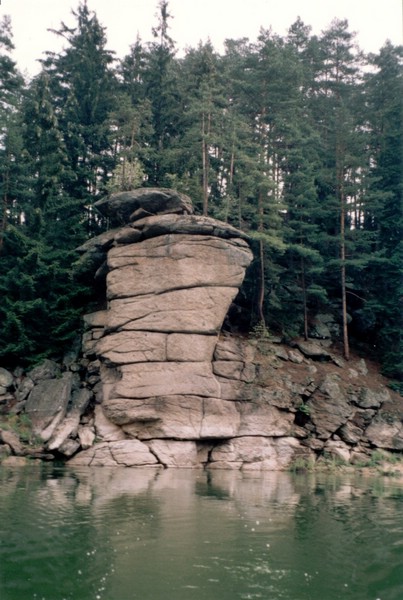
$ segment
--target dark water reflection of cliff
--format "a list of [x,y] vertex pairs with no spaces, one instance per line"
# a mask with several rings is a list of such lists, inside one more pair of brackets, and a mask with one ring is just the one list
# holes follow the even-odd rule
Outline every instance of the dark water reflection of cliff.
[[403,486],[392,479],[333,475],[294,475],[283,473],[247,474],[230,471],[209,472],[180,470],[116,469],[63,469],[35,467],[12,470],[0,467],[0,600],[102,600],[228,600],[261,598],[265,600],[401,600],[403,596]]

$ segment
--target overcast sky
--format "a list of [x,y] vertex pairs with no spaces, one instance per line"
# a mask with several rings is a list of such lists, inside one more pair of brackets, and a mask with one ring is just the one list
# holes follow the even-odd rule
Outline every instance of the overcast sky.
[[[224,39],[247,37],[252,41],[256,40],[260,27],[269,28],[282,36],[298,16],[318,34],[329,26],[333,18],[347,18],[352,32],[357,32],[357,42],[365,52],[377,52],[388,38],[395,45],[402,44],[402,10],[403,0],[170,0],[169,5],[172,16],[170,33],[179,49],[197,45],[200,40],[205,41],[210,38],[215,48],[221,52]],[[50,28],[58,29],[62,20],[68,25],[73,25],[75,21],[70,11],[78,6],[80,0],[0,0],[0,16],[7,14],[11,16],[16,49],[13,55],[20,69],[28,74],[33,74],[39,70],[37,60],[45,50],[58,51],[62,40],[46,30]],[[152,40],[151,29],[155,24],[158,0],[88,0],[89,9],[95,10],[102,25],[107,28],[108,48],[115,51],[118,57],[125,56],[139,33],[143,41]]]

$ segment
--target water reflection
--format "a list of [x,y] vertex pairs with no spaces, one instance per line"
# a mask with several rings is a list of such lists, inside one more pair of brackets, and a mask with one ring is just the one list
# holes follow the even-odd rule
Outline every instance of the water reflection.
[[245,474],[235,471],[201,471],[140,469],[60,469],[43,466],[11,471],[0,467],[0,600],[25,600],[32,598],[51,600],[131,600],[228,600],[252,598],[302,600],[336,600],[340,598],[352,600],[401,600],[403,596],[402,566],[403,560],[403,490],[400,481],[316,474],[306,476],[283,473]]

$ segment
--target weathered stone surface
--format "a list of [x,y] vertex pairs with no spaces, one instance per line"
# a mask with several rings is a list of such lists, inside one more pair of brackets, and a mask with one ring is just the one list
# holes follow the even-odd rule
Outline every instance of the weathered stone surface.
[[156,458],[150,451],[146,445],[138,440],[132,439],[113,442],[105,442],[97,444],[75,456],[68,464],[72,466],[118,466],[135,467],[146,466],[148,467],[159,466]]
[[62,445],[67,439],[71,434],[76,434],[78,429],[79,423],[79,414],[77,413],[69,417],[64,418],[60,425],[56,429],[47,444],[47,448],[51,451],[53,450],[60,449]]
[[241,420],[239,432],[240,436],[257,435],[274,437],[285,436],[289,436],[293,431],[294,414],[288,412],[282,411],[265,403],[257,402],[247,402],[240,405]]
[[81,448],[85,450],[85,449],[89,448],[93,445],[95,438],[95,434],[94,430],[90,427],[82,426],[80,425],[78,428],[78,437],[80,444]]
[[330,360],[331,356],[329,352],[324,348],[320,344],[311,342],[300,341],[296,343],[297,347],[302,353],[305,357],[310,358],[314,360]]
[[229,336],[220,336],[217,343],[214,354],[214,359],[218,361],[232,361],[251,362],[254,360],[256,349],[249,341],[242,338]]
[[238,435],[241,421],[240,409],[236,403],[212,398],[203,399],[200,435],[200,439],[215,439],[230,438]]
[[110,247],[112,246],[115,236],[119,229],[111,229],[88,240],[83,244],[76,249],[81,254],[91,252],[95,249],[102,251],[105,254]]
[[0,440],[3,444],[7,444],[14,454],[20,456],[24,454],[23,447],[18,436],[14,433],[0,428]]
[[332,356],[332,362],[339,367],[343,369],[346,367],[346,362],[342,357],[338,356]]
[[[112,196],[99,203],[99,208],[121,227],[80,249],[92,260],[107,252],[107,267],[104,262],[97,271],[102,278],[107,271],[107,310],[85,317],[87,329],[84,340],[88,386],[102,387],[95,397],[103,405],[95,407],[95,419],[79,423],[69,414],[55,432],[56,414],[46,429],[52,432],[49,445],[56,444],[65,454],[75,452],[77,443],[83,448],[84,463],[135,466],[149,464],[192,468],[212,461],[212,468],[241,468],[246,470],[285,469],[297,457],[309,458],[322,450],[339,459],[350,460],[358,446],[361,454],[377,442],[398,449],[402,435],[396,406],[390,414],[385,408],[389,395],[382,389],[360,390],[360,377],[368,374],[367,366],[356,361],[350,364],[352,378],[343,362],[329,353],[334,321],[326,315],[319,316],[312,334],[322,342],[299,340],[292,349],[275,346],[272,338],[250,341],[219,332],[230,305],[236,295],[252,256],[245,235],[229,225],[207,217],[193,216],[189,199],[169,190],[142,189]],[[329,376],[332,360],[340,365],[339,377]],[[104,442],[94,445],[94,432]],[[379,420],[369,424],[377,412]],[[307,408],[303,411],[297,409],[302,404]]]
[[278,378],[276,369],[278,360],[276,357],[270,356],[270,363],[262,364],[258,363],[256,366],[256,384],[266,388],[279,387],[276,381]]
[[334,440],[328,440],[325,444],[323,450],[332,457],[347,463],[351,462],[350,461],[351,451],[349,447],[342,441]]
[[77,250],[81,255],[74,264],[74,268],[76,275],[84,278],[94,274],[101,266],[105,261],[108,249],[112,246],[115,236],[116,230],[110,230],[90,239],[77,249]]
[[350,457],[350,463],[354,465],[364,465],[369,462],[370,453],[367,448],[366,451],[362,451],[360,447],[359,446],[351,450]]
[[[157,260],[164,259],[170,259],[174,261],[180,261],[186,258],[194,258],[200,250],[208,256],[210,252],[215,252],[216,254],[226,248],[227,242],[210,236],[206,237],[187,235],[166,234],[137,243],[121,245],[116,247],[109,252],[108,259],[108,264],[110,269],[117,269],[137,264],[140,260],[141,264],[148,258],[154,267]],[[243,240],[238,240],[243,244]]]
[[131,191],[114,193],[96,202],[94,206],[104,215],[111,218],[118,223],[125,224],[131,220],[136,220],[136,211],[141,210],[148,214],[157,215],[161,215],[169,213],[192,214],[193,210],[192,203],[189,197],[172,189],[160,188],[139,188]]
[[35,383],[44,380],[56,378],[60,377],[61,372],[60,367],[57,362],[47,359],[44,360],[44,361],[32,369],[28,374],[28,375]]
[[147,362],[164,361],[167,357],[166,349],[167,341],[167,334],[147,331],[121,331],[102,338],[97,342],[96,347],[97,354],[104,359],[107,363],[118,364],[128,364],[140,362]]
[[237,293],[236,288],[210,287],[212,288],[193,288],[168,292],[161,294],[135,298],[118,299],[111,302],[108,318],[108,324],[109,330],[123,329],[128,330],[155,331],[171,333],[185,333],[216,334],[223,322],[227,308]]
[[311,437],[313,438],[309,437],[303,441],[304,446],[305,445],[312,450],[316,451],[320,451],[323,449],[324,445],[326,442],[324,440],[320,440],[317,438]]
[[132,401],[129,408],[126,403],[114,401],[106,409],[111,418],[120,422],[124,421],[123,430],[127,435],[141,439],[163,438],[184,439],[220,439],[230,437],[238,433],[240,421],[240,415],[236,403],[224,402],[220,400],[180,395],[146,399],[146,401]]
[[[107,312],[99,320],[96,315],[86,316],[86,324],[91,330],[84,340],[84,348],[88,358],[99,357],[102,363],[93,375],[101,377],[103,394],[97,393],[97,401],[102,400],[102,407],[96,407],[95,426],[98,437],[116,436],[118,430],[125,436],[153,441],[159,448],[165,448],[165,463],[188,464],[189,456],[174,458],[170,448],[185,448],[179,444],[167,445],[167,438],[193,440],[219,438],[237,433],[240,423],[239,406],[220,398],[221,386],[211,368],[218,332],[241,283],[252,256],[244,234],[229,225],[210,218],[192,216],[191,202],[187,197],[167,189],[143,189],[132,192],[115,194],[97,203],[97,208],[124,227],[80,250],[86,252],[92,249],[108,251],[107,297],[109,301]],[[231,361],[217,366],[218,372],[251,382],[255,376],[254,365],[246,367],[243,359],[238,369]],[[101,445],[94,455],[95,461],[102,460],[113,463],[106,447]],[[87,382],[92,383],[90,365],[87,365]],[[204,463],[208,452],[204,443]],[[235,351],[245,353],[239,344]],[[250,348],[246,356],[253,354]],[[159,437],[164,443],[156,442]]]
[[377,412],[373,409],[357,409],[354,413],[351,418],[351,423],[363,430],[370,424],[374,417]]
[[256,368],[254,364],[234,361],[213,361],[213,371],[218,377],[248,383],[252,383],[256,378]]
[[322,383],[319,388],[311,397],[308,403],[310,411],[310,417],[316,428],[318,437],[322,439],[326,439],[347,421],[354,411],[350,404],[347,401],[337,380],[331,376],[327,376]]
[[202,362],[207,361],[211,362],[217,341],[217,335],[204,335],[188,333],[187,334],[177,333],[173,333],[167,336],[166,349],[166,360],[171,361],[175,361]]
[[130,297],[149,294],[158,294],[175,289],[209,286],[232,287],[238,288],[243,280],[245,269],[250,263],[252,255],[248,245],[242,240],[224,240],[208,237],[174,235],[176,236],[163,236],[135,244],[112,248],[108,254],[108,264],[111,271],[107,276],[108,295],[109,299]]
[[217,375],[216,378],[220,385],[221,394],[220,395],[221,399],[226,400],[233,400],[248,401],[259,398],[259,388],[253,385],[240,381],[223,378]]
[[360,408],[379,408],[382,404],[390,399],[390,394],[386,388],[375,389],[371,389],[364,387],[361,390],[356,402]]
[[33,428],[36,433],[40,434],[45,441],[49,439],[58,425],[64,418],[71,394],[73,379],[73,374],[68,372],[58,379],[48,379],[40,380],[30,393],[25,406],[25,412],[30,417]]
[[211,453],[211,462],[208,468],[233,468],[247,470],[284,470],[294,461],[297,456],[307,456],[311,453],[307,448],[302,446],[298,440],[292,437],[287,437],[276,439],[272,439],[264,437],[254,437],[246,437],[236,438],[218,445]]
[[94,410],[95,416],[95,428],[96,434],[98,438],[104,441],[120,441],[126,438],[125,434],[121,428],[106,417],[106,416],[101,405],[97,405]]
[[256,377],[256,366],[252,363],[245,363],[240,377],[241,381],[242,381],[246,383],[251,383],[255,381]]
[[140,231],[130,226],[125,226],[120,229],[115,235],[114,240],[115,238],[115,243],[119,245],[136,243],[141,240],[142,236]]
[[243,362],[233,361],[213,361],[213,372],[217,375],[224,378],[231,379],[240,380],[243,372],[244,364]]
[[102,328],[106,325],[107,321],[107,314],[108,314],[106,310],[98,311],[84,315],[83,318],[84,322],[87,327],[96,328]]
[[91,376],[95,375],[99,375],[101,364],[100,360],[97,358],[94,360],[90,361],[87,365],[87,373]]
[[77,390],[74,390],[71,398],[71,402],[68,413],[69,415],[77,413],[81,417],[85,412],[92,397],[91,391],[86,388],[81,388]]
[[141,439],[162,438],[185,439],[199,439],[203,415],[203,399],[196,396],[172,395],[174,396],[162,396],[128,401],[123,399],[109,401],[103,408],[108,418],[113,422],[121,425],[124,432],[129,436]]
[[58,451],[62,454],[67,457],[70,457],[74,455],[80,447],[80,443],[76,440],[75,440],[68,438],[63,441],[63,443],[58,446]]
[[301,364],[304,360],[304,357],[300,351],[296,349],[290,349],[288,352],[288,356],[290,361],[297,364]]
[[365,432],[365,436],[371,443],[377,447],[392,450],[403,450],[403,426],[402,421],[395,418],[388,419],[385,415],[379,414],[368,427]]
[[288,353],[286,349],[280,346],[274,344],[273,343],[271,347],[274,355],[278,358],[284,361],[288,361],[289,357]]
[[293,411],[298,407],[301,401],[300,396],[293,393],[288,389],[280,386],[279,382],[274,379],[268,387],[263,387],[257,388],[258,393],[257,397],[260,401],[281,409]]
[[220,387],[212,372],[211,363],[206,362],[196,363],[170,362],[161,363],[141,363],[121,366],[122,379],[115,385],[114,394],[117,398],[145,398],[157,396],[183,394],[216,397],[220,396]]
[[100,376],[102,383],[102,390],[101,394],[96,397],[101,397],[102,403],[107,402],[115,388],[115,386],[121,379],[121,373],[119,369],[108,365],[101,364],[100,372]]
[[96,340],[93,335],[93,331],[89,331],[85,333],[84,332],[82,339],[82,351],[84,356],[90,357],[94,355],[96,350]]
[[138,440],[126,440],[122,441],[109,443],[111,455],[118,465],[131,466],[152,466],[157,465],[157,460],[146,445]]
[[[79,428],[80,418],[85,411],[90,401],[92,394],[88,389],[82,388],[81,389],[74,391],[71,397],[71,402],[66,416],[52,434],[47,444],[47,448],[50,450],[58,450],[69,456],[74,453],[77,449],[73,450],[73,446],[66,443],[68,437],[76,435]],[[66,452],[60,449],[63,447],[67,452],[71,452],[71,454],[66,454]]]
[[170,334],[148,331],[121,331],[109,335],[100,339],[96,346],[96,351],[107,363],[119,365],[130,364],[138,362],[160,362],[164,361],[185,362],[198,362],[211,361],[217,337],[213,335],[205,335],[176,333]]
[[165,467],[188,468],[202,467],[203,465],[200,460],[200,457],[196,443],[192,441],[158,440],[151,440],[147,444],[153,454],[157,456],[159,462]]
[[188,216],[169,214],[159,216],[153,216],[142,219],[132,225],[142,233],[142,239],[148,239],[155,237],[173,233],[178,234],[205,236],[212,236],[224,239],[236,238],[249,239],[245,233],[226,223],[206,216]]
[[12,373],[1,367],[0,368],[0,387],[4,388],[6,390],[13,385],[13,377]]
[[351,420],[341,427],[340,432],[339,431],[342,440],[350,444],[354,444],[358,443],[361,438],[363,434],[363,429],[354,424]]

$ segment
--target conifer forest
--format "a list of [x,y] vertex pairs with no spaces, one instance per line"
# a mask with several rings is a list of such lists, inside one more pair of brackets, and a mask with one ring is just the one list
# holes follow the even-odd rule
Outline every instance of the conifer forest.
[[263,27],[257,39],[228,39],[221,54],[207,41],[179,53],[170,34],[170,2],[160,0],[150,40],[134,39],[128,54],[119,60],[108,46],[106,28],[83,0],[74,10],[75,26],[61,25],[53,34],[64,38],[64,50],[42,54],[40,73],[29,80],[21,75],[13,58],[12,24],[7,16],[0,23],[0,362],[5,367],[34,364],[44,357],[60,357],[80,331],[82,314],[97,300],[93,282],[82,280],[74,267],[78,258],[76,247],[109,227],[108,221],[94,210],[93,203],[109,193],[145,186],[174,188],[192,197],[196,212],[230,223],[249,234],[255,257],[237,302],[248,316],[238,323],[248,331],[260,326],[285,340],[308,335],[310,324],[318,313],[332,313],[340,327],[340,344],[347,360],[352,349],[369,353],[381,363],[384,374],[398,381],[402,376],[402,325],[403,47],[386,42],[377,55],[362,53],[346,20],[335,20],[319,35],[313,35],[310,26],[297,18],[283,38]]

